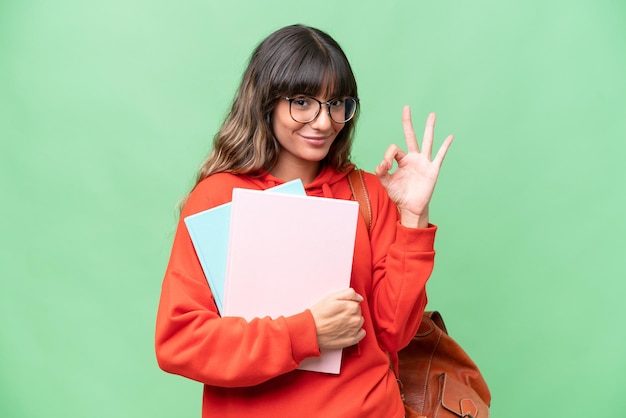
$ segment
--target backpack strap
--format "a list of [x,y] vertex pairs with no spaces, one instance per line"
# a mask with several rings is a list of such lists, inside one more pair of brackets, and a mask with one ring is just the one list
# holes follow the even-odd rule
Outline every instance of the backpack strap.
[[365,221],[369,233],[371,225],[372,217],[369,197],[362,172],[360,169],[353,169],[348,176],[348,180],[353,197],[359,204],[360,210]]

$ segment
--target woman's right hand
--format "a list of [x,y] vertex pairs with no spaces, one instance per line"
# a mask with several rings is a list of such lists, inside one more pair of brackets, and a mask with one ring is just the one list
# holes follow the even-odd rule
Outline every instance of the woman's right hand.
[[365,333],[363,328],[364,319],[361,314],[361,309],[360,304],[364,298],[351,288],[349,288],[329,294],[313,305],[310,309],[316,324],[318,343],[320,348],[333,349],[347,347],[356,344],[365,337]]

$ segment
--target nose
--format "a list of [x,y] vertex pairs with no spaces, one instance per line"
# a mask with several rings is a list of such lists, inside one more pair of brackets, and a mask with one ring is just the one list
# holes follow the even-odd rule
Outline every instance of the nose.
[[318,114],[314,120],[308,123],[314,128],[320,130],[326,130],[332,127],[333,122],[330,117],[328,104],[323,103]]

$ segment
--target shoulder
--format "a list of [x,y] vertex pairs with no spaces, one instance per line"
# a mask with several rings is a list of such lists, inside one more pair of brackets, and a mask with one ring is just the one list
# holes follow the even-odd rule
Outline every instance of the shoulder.
[[240,187],[250,188],[250,182],[247,176],[238,175],[229,173],[216,173],[202,180],[195,186],[191,192],[183,210],[184,215],[188,215],[212,208],[232,201],[232,192],[233,188]]
[[361,172],[366,183],[367,187],[378,187],[382,188],[382,186],[377,176],[373,173],[368,172],[362,169],[360,169]]
[[361,170],[363,177],[370,199],[378,199],[376,200],[387,198],[388,196],[386,191],[375,174],[368,172],[364,170]]
[[248,185],[249,183],[246,176],[229,173],[216,173],[200,181],[193,189],[192,194],[210,195],[218,197],[226,194],[229,198],[232,193],[232,189],[236,187],[242,187]]
[[366,186],[372,213],[373,222],[380,217],[386,218],[390,217],[395,219],[397,212],[395,205],[388,196],[387,192],[376,175],[372,173],[361,170],[363,177]]

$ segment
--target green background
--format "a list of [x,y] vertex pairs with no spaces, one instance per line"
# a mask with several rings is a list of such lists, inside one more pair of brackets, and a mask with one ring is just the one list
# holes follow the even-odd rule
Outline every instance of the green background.
[[226,112],[251,50],[262,38],[283,25],[302,22],[326,30],[340,42],[351,61],[359,84],[362,107],[353,156],[359,166],[372,171],[390,142],[402,144],[401,107],[410,103],[417,131],[421,131],[428,111],[438,112],[437,142],[452,132],[457,137],[446,160],[431,207],[431,220],[439,225],[437,266],[429,283],[429,308],[442,311],[450,331],[480,366],[493,393],[492,416],[509,418],[619,416],[626,384],[625,276],[623,157],[626,151],[626,5],[623,0],[429,1],[261,1],[139,0],[81,1],[7,0],[0,2],[0,238],[0,417],[200,417],[201,385],[158,370],[153,349],[153,329],[160,287],[177,218],[175,204],[191,187],[195,171],[210,150],[210,141]]

